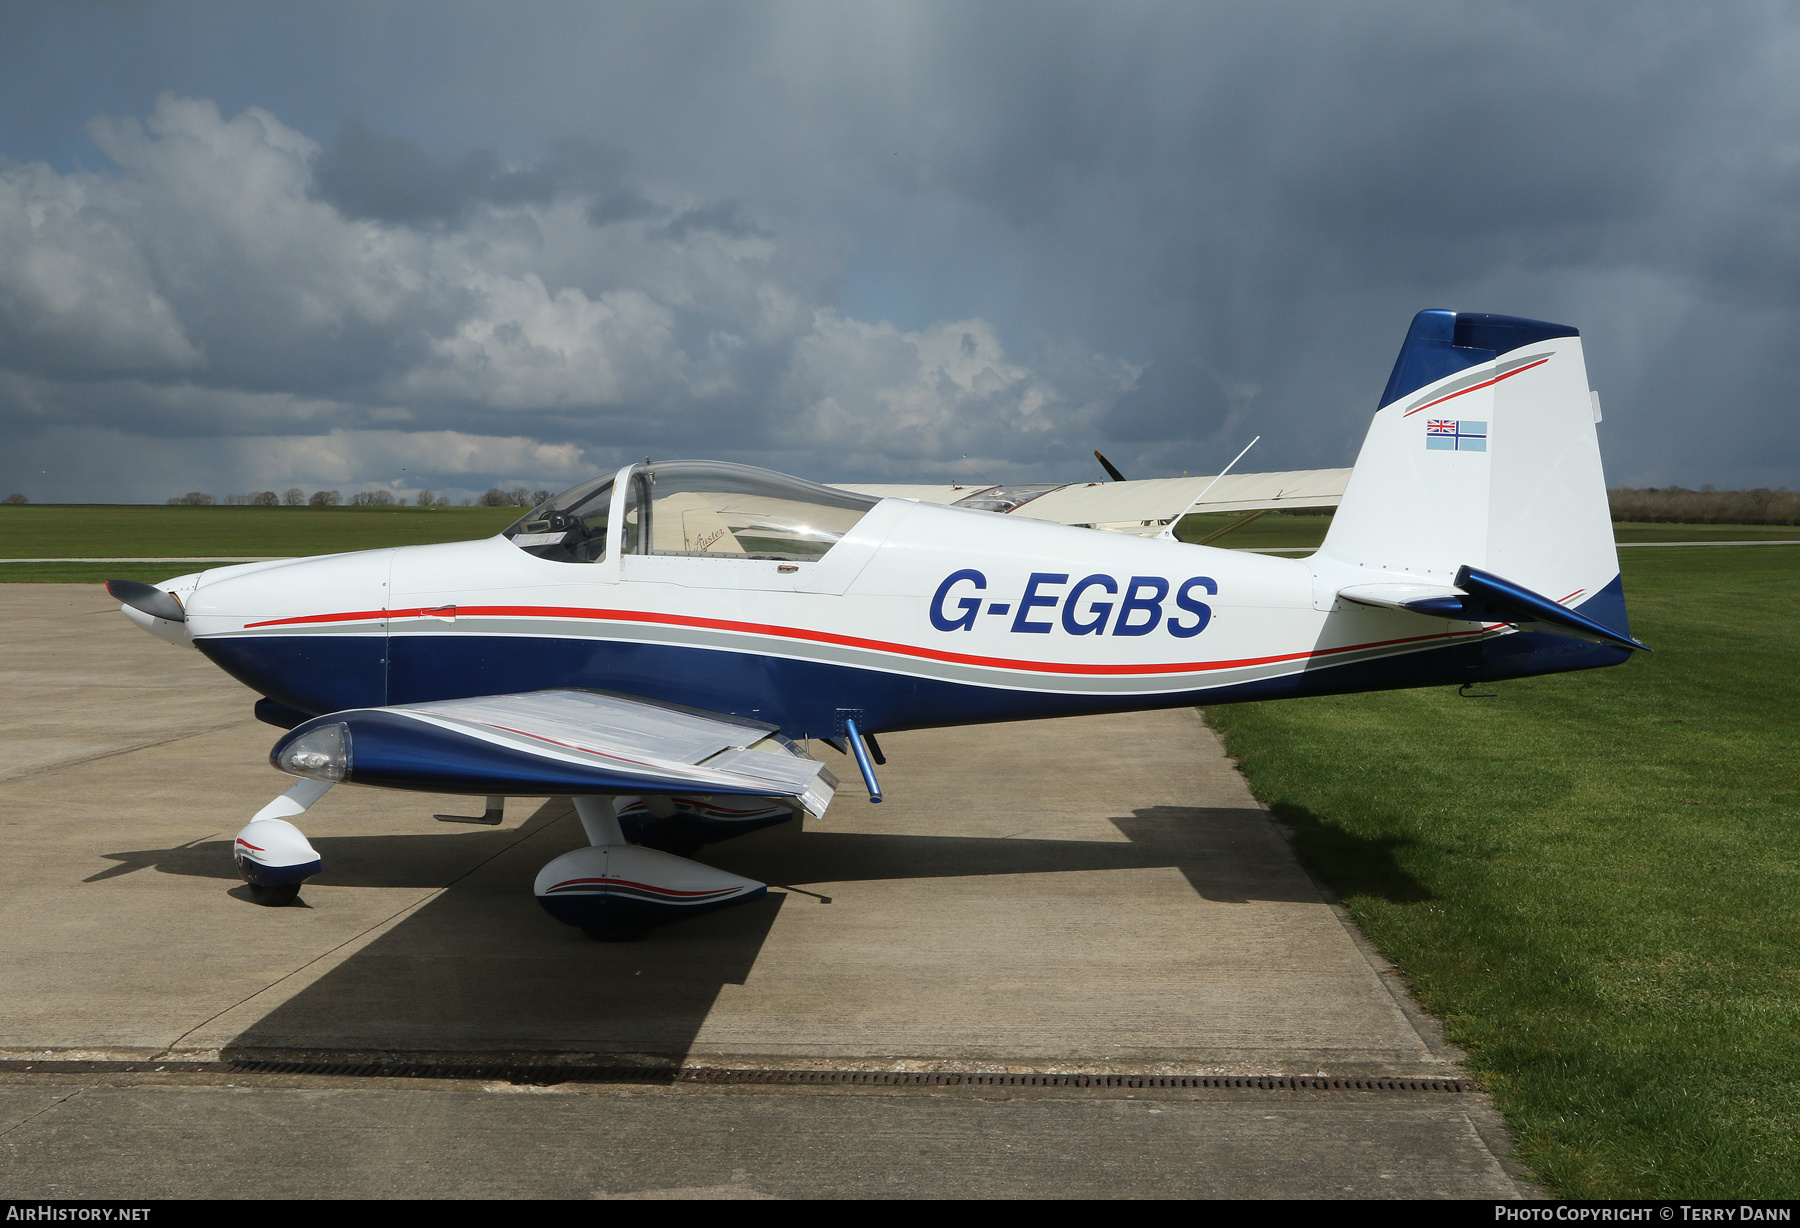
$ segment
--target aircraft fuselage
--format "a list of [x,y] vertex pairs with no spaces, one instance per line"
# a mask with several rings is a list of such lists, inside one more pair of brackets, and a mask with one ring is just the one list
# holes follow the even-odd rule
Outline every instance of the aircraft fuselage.
[[848,718],[873,731],[1474,681],[1616,664],[1629,654],[1616,647],[1322,600],[1309,561],[1111,534],[991,513],[884,499],[850,533],[816,561],[615,553],[595,563],[553,562],[530,555],[503,537],[218,569],[185,597],[193,642],[214,662],[271,700],[306,714],[561,687],[606,689],[771,722],[793,737],[837,736]]

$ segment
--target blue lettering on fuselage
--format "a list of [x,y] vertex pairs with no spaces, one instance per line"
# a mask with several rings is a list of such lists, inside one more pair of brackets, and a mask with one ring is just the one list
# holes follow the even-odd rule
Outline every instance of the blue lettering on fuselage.
[[980,596],[963,596],[957,606],[962,612],[961,617],[951,618],[944,612],[944,605],[947,597],[955,585],[966,582],[972,585],[974,590],[985,590],[986,578],[981,572],[973,569],[963,569],[951,574],[938,586],[930,607],[931,624],[939,631],[972,630],[982,604]]
[[932,626],[942,632],[972,631],[983,612],[991,616],[1012,615],[1008,629],[1012,633],[1049,634],[1058,628],[1070,636],[1103,635],[1141,637],[1161,630],[1182,640],[1199,635],[1212,621],[1212,608],[1195,594],[1216,596],[1219,589],[1213,577],[1193,576],[1173,589],[1173,611],[1164,608],[1171,598],[1171,581],[1160,576],[1131,576],[1122,582],[1109,574],[1091,574],[1069,585],[1069,573],[1033,572],[1018,600],[984,602],[988,578],[976,569],[962,569],[947,576],[937,588],[928,609]]

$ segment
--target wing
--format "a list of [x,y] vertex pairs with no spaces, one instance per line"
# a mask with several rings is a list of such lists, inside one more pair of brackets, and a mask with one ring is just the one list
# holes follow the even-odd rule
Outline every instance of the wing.
[[1130,533],[1154,529],[1187,512],[1239,512],[1336,507],[1340,502],[1351,471],[1346,468],[1224,475],[1112,482],[994,486],[839,484],[840,488],[880,497],[914,498],[926,502],[982,507],[1060,523]]
[[938,504],[952,504],[968,496],[991,489],[993,485],[979,483],[958,485],[904,484],[830,483],[835,488],[879,498],[903,498]]
[[823,814],[837,783],[825,767],[766,723],[607,692],[561,689],[336,712],[302,723],[276,743],[270,758],[278,769],[306,778],[435,792],[499,795],[720,794],[789,797],[815,817]]
[[1333,469],[1227,475],[1216,480],[1210,476],[1067,485],[1031,501],[1025,514],[1062,523],[1104,526],[1146,522],[1163,523],[1186,512],[1243,512],[1266,509],[1300,509],[1338,506],[1351,470]]

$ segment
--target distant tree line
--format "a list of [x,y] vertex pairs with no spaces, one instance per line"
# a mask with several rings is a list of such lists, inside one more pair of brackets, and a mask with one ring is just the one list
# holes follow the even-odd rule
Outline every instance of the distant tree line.
[[1762,524],[1800,525],[1800,492],[1783,489],[1760,488],[1749,490],[1720,491],[1708,486],[1695,490],[1672,486],[1665,488],[1621,488],[1608,491],[1612,520],[1619,521],[1682,523]]
[[552,492],[546,490],[528,491],[523,485],[504,491],[497,487],[488,489],[478,500],[479,505],[490,507],[510,507],[529,508],[538,506],[552,498]]
[[[238,495],[227,495],[222,501],[207,492],[192,491],[166,500],[169,505],[198,506],[247,506],[266,507],[289,506],[335,507],[347,504],[341,492],[334,490],[317,490],[308,495],[302,488],[293,487],[280,494],[271,490]],[[352,507],[389,507],[398,506],[445,507],[451,505],[450,497],[424,489],[411,501],[383,488],[353,493],[347,502]],[[10,498],[8,502],[26,502],[23,495]]]
[[[347,504],[356,507],[385,507],[396,506],[443,507],[450,505],[450,497],[423,489],[411,501],[380,488],[354,493],[346,501],[337,490],[318,490],[309,495],[296,486],[278,495],[274,490],[226,496],[222,503],[229,506],[304,506],[327,507]],[[554,492],[546,490],[531,491],[522,485],[506,490],[491,488],[473,502],[478,506],[531,508],[548,501]],[[221,502],[209,493],[194,491],[166,500],[169,505],[212,506]],[[24,495],[10,496],[5,502],[25,502]]]

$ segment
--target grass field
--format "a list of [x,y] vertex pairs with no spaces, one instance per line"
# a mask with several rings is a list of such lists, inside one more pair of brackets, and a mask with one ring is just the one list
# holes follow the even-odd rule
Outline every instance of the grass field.
[[1800,790],[1794,679],[1800,672],[1800,547],[1626,550],[1621,557],[1633,631],[1657,651],[1612,669],[1492,685],[1493,699],[1462,699],[1450,688],[1219,707],[1207,712],[1260,795],[1293,830],[1302,859],[1330,886],[1470,1058],[1517,1133],[1523,1158],[1549,1188],[1567,1197],[1794,1197],[1800,1194]]
[[[361,549],[473,539],[494,534],[518,517],[517,508],[284,508],[111,505],[0,505],[0,559],[109,558],[174,558],[192,556],[299,556]],[[83,582],[117,578],[159,581],[190,568],[158,562],[117,564],[24,562],[0,564],[0,582]],[[1265,515],[1218,540],[1217,546],[1244,549],[1316,548],[1331,523],[1328,515]],[[1616,524],[1619,541],[1760,540],[1800,538],[1800,530],[1789,526]],[[1233,515],[1208,514],[1185,517],[1178,528],[1182,540],[1195,541],[1238,519]]]
[[[1793,526],[1640,523],[1620,522],[1614,524],[1615,539],[1620,543],[1652,542],[1800,540],[1800,529]],[[1213,543],[1221,547],[1260,549],[1315,547],[1322,542],[1331,520],[1328,515],[1265,515]],[[1237,517],[1220,514],[1186,516],[1178,527],[1178,534],[1184,541],[1195,541],[1231,523]]]
[[[299,556],[392,546],[446,542],[491,536],[520,516],[518,508],[288,508],[101,505],[0,506],[0,558],[247,556]],[[0,563],[0,582],[77,582],[116,578],[159,580],[203,565]]]
[[1622,543],[1724,541],[1800,541],[1800,530],[1793,526],[1614,522],[1615,540]]

